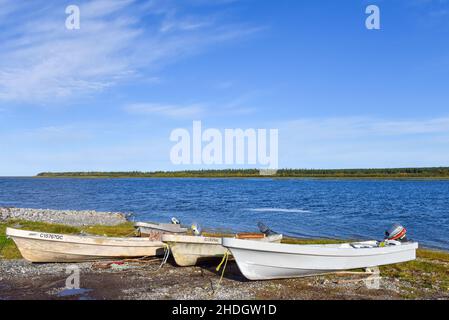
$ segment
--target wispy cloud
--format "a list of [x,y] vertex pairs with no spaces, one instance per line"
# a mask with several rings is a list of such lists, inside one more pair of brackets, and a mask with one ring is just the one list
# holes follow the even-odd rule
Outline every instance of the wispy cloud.
[[341,117],[337,118],[322,118],[300,119],[278,123],[280,142],[280,165],[287,167],[336,168],[372,167],[438,166],[447,165],[449,157],[449,118],[445,117],[419,120],[407,119],[380,119],[365,117]]
[[257,111],[257,109],[249,105],[254,94],[255,93],[247,93],[228,101],[220,102],[206,102],[187,104],[178,104],[164,103],[148,102],[132,103],[124,106],[123,110],[127,113],[133,115],[161,116],[173,118],[187,118],[191,120],[196,119],[201,119],[207,117],[220,117],[251,114]]
[[150,103],[137,103],[128,105],[124,108],[127,113],[138,115],[160,115],[173,118],[196,117],[200,116],[204,110],[204,106],[197,104],[183,106],[179,105],[169,105]]
[[0,40],[2,44],[0,51],[0,101],[36,102],[47,103],[59,98],[71,97],[75,94],[95,93],[130,79],[137,79],[137,75],[202,50],[213,44],[243,37],[258,31],[258,28],[220,21],[218,13],[209,18],[206,14],[200,17],[186,14],[180,4],[171,1],[97,0],[80,2],[81,18],[81,30],[66,30],[65,25],[65,6],[58,2],[50,4],[44,1],[22,2],[10,0],[0,0]]
[[449,134],[449,117],[418,120],[400,120],[378,119],[366,117],[338,117],[340,118],[302,119],[290,121],[285,123],[287,128],[310,132],[313,131],[314,133],[313,137],[323,137],[327,136],[335,138],[374,136],[395,136],[421,134],[428,134],[445,133]]

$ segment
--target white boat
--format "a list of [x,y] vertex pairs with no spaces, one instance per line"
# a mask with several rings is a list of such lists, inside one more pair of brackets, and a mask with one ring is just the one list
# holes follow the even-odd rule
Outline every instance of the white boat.
[[161,240],[162,234],[180,234],[185,233],[189,230],[187,228],[183,227],[179,224],[167,223],[157,223],[141,222],[137,222],[133,225],[139,232],[142,237],[150,237],[156,240]]
[[11,228],[6,228],[6,235],[13,239],[24,259],[33,262],[71,262],[92,261],[106,259],[128,258],[161,255],[164,253],[164,244],[159,241],[154,241],[147,238],[120,238],[116,237],[84,236],[48,233],[44,232],[20,230]]
[[[199,262],[216,258],[222,258],[226,251],[226,249],[222,245],[223,238],[219,237],[189,236],[191,235],[172,235],[166,234],[162,236],[162,241],[168,244],[175,260],[176,264],[180,266],[191,266],[195,265]],[[259,234],[250,233],[237,234],[235,238],[246,239],[250,239],[266,242],[279,242],[283,239],[281,234],[275,234],[267,236],[261,233]]]
[[353,243],[322,245],[304,245],[284,244],[250,241],[228,238],[223,238],[222,245],[230,250],[235,259],[240,270],[247,279],[254,280],[300,277],[323,274],[337,271],[361,268],[366,268],[415,260],[418,243],[414,242],[404,242],[392,241],[383,246],[379,246],[377,241],[372,241]]

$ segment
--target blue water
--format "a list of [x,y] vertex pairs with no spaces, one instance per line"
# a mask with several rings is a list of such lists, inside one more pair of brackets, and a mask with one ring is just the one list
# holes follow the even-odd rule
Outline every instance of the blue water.
[[184,223],[198,222],[205,228],[225,229],[236,231],[255,231],[257,221],[263,221],[276,231],[289,235],[303,237],[320,237],[356,239],[382,238],[384,230],[396,222],[407,226],[409,237],[427,246],[449,250],[449,181],[373,180],[322,180],[300,179],[283,180],[259,179],[47,179],[21,178],[0,178],[0,206],[60,209],[111,211],[134,213],[134,219],[166,222],[174,215]]

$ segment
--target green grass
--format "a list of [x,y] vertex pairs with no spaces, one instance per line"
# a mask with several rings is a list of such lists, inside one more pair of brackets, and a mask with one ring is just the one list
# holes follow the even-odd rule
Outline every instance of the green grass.
[[21,256],[19,251],[11,239],[6,239],[6,228],[10,227],[33,231],[64,234],[78,234],[82,232],[95,235],[118,237],[131,236],[134,232],[134,228],[132,223],[130,222],[114,226],[106,226],[100,225],[96,226],[74,227],[64,225],[18,220],[11,220],[6,222],[0,223],[0,257],[4,259],[19,259]]
[[83,231],[90,234],[106,236],[113,237],[124,237],[131,236],[135,235],[135,230],[133,226],[133,223],[129,222],[114,226],[107,226],[99,225],[87,227],[83,227]]
[[417,249],[417,259],[409,262],[384,266],[380,267],[382,275],[403,280],[413,285],[414,288],[419,288],[422,290],[411,290],[406,287],[402,288],[407,292],[404,297],[411,298],[419,298],[424,294],[423,289],[432,292],[444,292],[449,293],[449,252],[436,251],[425,249]]
[[448,252],[435,250],[423,249],[419,249],[417,252],[417,257],[419,258],[431,260],[436,260],[449,263],[449,256]]

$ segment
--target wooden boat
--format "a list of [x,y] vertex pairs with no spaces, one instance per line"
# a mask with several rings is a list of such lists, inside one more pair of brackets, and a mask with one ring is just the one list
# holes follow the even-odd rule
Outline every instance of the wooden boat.
[[124,238],[93,236],[85,236],[57,234],[33,231],[20,230],[11,228],[7,228],[6,235],[14,240],[24,259],[33,262],[71,262],[92,261],[106,259],[128,258],[161,255],[164,253],[164,244],[159,241],[154,241],[147,238]]
[[149,237],[155,240],[161,240],[162,234],[178,234],[187,233],[188,229],[183,227],[179,224],[167,223],[159,223],[139,222],[135,222],[134,226],[142,237]]
[[254,280],[261,280],[283,278],[301,277],[328,273],[343,270],[372,267],[415,260],[418,243],[412,242],[386,241],[384,246],[380,246],[378,241],[372,241],[353,243],[322,245],[302,245],[284,244],[250,241],[228,238],[224,238],[222,244],[230,250],[235,259],[240,270],[247,279]]
[[[222,258],[226,251],[226,249],[222,245],[223,238],[219,237],[189,236],[191,235],[169,235],[167,234],[162,236],[162,241],[169,245],[171,253],[173,254],[176,264],[180,266],[191,266],[195,265],[199,262],[216,258]],[[266,242],[280,242],[283,236],[279,234],[275,234],[267,236],[261,233],[242,233],[235,235],[236,239],[248,239]]]

